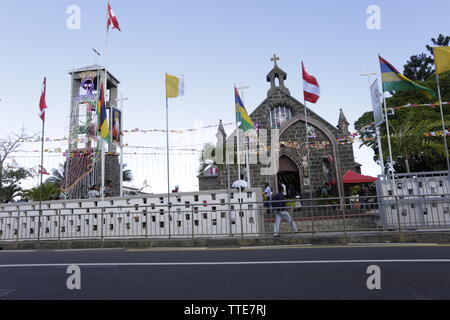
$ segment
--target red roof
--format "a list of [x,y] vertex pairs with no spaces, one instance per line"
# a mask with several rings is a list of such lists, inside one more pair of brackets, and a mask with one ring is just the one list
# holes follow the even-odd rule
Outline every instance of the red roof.
[[368,183],[374,182],[378,180],[377,178],[372,177],[359,174],[351,170],[349,170],[343,177],[343,183],[346,184]]

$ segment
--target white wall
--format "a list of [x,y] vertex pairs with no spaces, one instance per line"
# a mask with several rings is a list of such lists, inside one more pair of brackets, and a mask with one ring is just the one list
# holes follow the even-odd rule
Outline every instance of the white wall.
[[[83,200],[46,202],[42,203],[41,229],[39,236],[41,240],[69,239],[134,238],[164,238],[203,237],[235,235],[256,235],[262,232],[263,224],[262,208],[261,204],[251,204],[262,201],[262,191],[258,189],[250,189],[242,194],[242,215],[239,214],[240,206],[238,199],[239,194],[233,191],[229,206],[228,190],[176,194],[172,194],[170,201],[172,205],[169,219],[167,194],[139,196],[120,198],[110,198],[104,201]],[[19,203],[0,205],[0,240],[33,240],[38,238],[39,203]]]

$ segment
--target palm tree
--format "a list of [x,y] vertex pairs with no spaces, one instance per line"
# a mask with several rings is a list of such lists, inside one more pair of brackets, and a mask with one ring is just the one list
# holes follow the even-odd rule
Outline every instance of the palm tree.
[[49,201],[58,200],[59,197],[61,193],[61,189],[56,185],[48,181],[46,182],[40,186],[29,190],[27,190],[23,193],[23,197],[26,198],[31,199],[34,201]]
[[[407,173],[411,173],[411,165],[415,166],[418,161],[420,162],[423,155],[433,155],[437,158],[445,157],[446,154],[444,144],[440,141],[433,138],[425,137],[424,133],[425,133],[438,128],[442,123],[425,120],[415,124],[411,119],[407,119],[398,126],[393,128],[393,133],[391,139],[394,160],[397,159],[403,161]],[[417,167],[412,171],[420,171]]]
[[52,175],[45,181],[47,182],[55,184],[56,186],[60,188],[62,184],[65,179],[65,166],[60,164],[60,168],[58,169],[52,169]]

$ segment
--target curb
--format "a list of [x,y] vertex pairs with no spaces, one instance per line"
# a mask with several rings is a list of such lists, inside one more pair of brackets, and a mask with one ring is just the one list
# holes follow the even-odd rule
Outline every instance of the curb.
[[14,242],[0,242],[0,250],[38,250],[79,249],[101,249],[122,248],[126,249],[153,248],[176,248],[215,247],[219,248],[228,247],[237,247],[299,245],[311,244],[330,245],[339,245],[351,243],[357,244],[362,243],[450,243],[450,232],[425,232],[423,233],[404,233],[400,236],[398,233],[382,234],[369,234],[347,235],[347,240],[343,236],[297,236],[293,237],[286,235],[280,238],[263,237],[253,238],[229,238],[213,239],[209,238],[183,239],[149,239],[145,240],[141,239],[113,240],[76,240],[54,241],[44,241],[38,242],[34,241]]

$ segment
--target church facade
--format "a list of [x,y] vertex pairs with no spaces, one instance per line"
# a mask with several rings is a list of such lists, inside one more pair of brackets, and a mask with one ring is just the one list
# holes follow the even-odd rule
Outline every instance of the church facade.
[[[262,128],[267,131],[270,140],[270,132],[274,129],[279,130],[279,140],[275,144],[271,140],[268,145],[277,146],[278,173],[271,175],[263,175],[261,171],[262,164],[253,164],[249,165],[251,188],[263,188],[268,182],[274,191],[280,181],[286,185],[290,198],[299,195],[304,199],[317,197],[325,185],[337,196],[344,196],[344,188],[342,180],[342,176],[349,170],[359,171],[359,164],[355,163],[352,143],[349,139],[350,133],[348,129],[349,124],[342,110],[340,110],[338,125],[334,126],[309,109],[303,104],[291,96],[289,89],[284,85],[288,75],[277,65],[277,60],[274,56],[274,67],[267,76],[267,81],[270,85],[267,97],[255,110],[250,116],[257,128],[256,135]],[[228,189],[228,172],[232,184],[238,177],[238,165],[218,165],[217,174],[200,174],[199,179],[200,190],[211,190]],[[241,164],[241,172],[247,176],[247,166]],[[273,151],[265,149],[257,151],[270,153]],[[218,131],[224,133],[223,126]],[[235,137],[233,133],[228,139]]]

